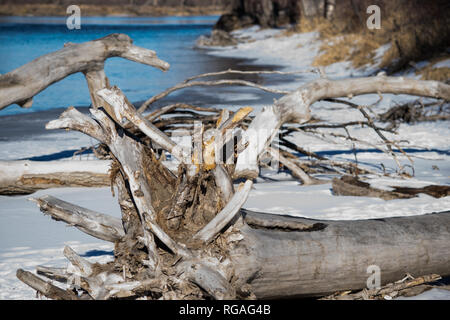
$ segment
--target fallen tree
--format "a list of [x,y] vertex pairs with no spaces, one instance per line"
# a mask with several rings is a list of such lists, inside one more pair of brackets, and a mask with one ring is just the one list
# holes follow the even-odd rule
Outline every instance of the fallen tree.
[[[247,288],[251,288],[251,292],[257,299],[310,296],[322,296],[339,291],[360,289],[365,287],[368,276],[367,269],[369,265],[378,265],[382,271],[382,283],[388,283],[401,279],[406,273],[419,274],[437,273],[443,275],[449,275],[450,253],[447,245],[450,234],[450,212],[445,212],[419,216],[353,221],[321,221],[240,210],[240,220],[220,235],[212,244],[224,246],[221,258],[224,265],[229,264],[233,265],[232,274],[226,274],[233,279],[233,286],[225,290],[235,290],[237,295],[227,297],[249,298]],[[183,273],[193,265],[188,264],[178,268],[173,267],[172,272]],[[118,296],[136,296],[132,289],[129,293],[117,292]],[[41,210],[50,214],[55,211],[41,204]],[[48,202],[48,199],[38,199],[39,202]],[[58,199],[53,199],[49,201],[56,204]],[[127,280],[120,279],[124,286]],[[187,297],[178,292],[180,298]],[[210,259],[203,257],[205,263]],[[114,224],[120,223],[119,218]]]
[[30,194],[38,190],[50,188],[65,187],[98,187],[110,185],[109,175],[108,172],[111,161],[107,160],[79,161],[74,160],[70,161],[50,161],[42,162],[25,160],[23,161],[0,161],[0,195],[7,195]]
[[[311,118],[310,105],[319,100],[371,93],[403,93],[450,100],[450,86],[439,82],[380,76],[376,77],[333,81],[325,79],[316,80],[284,95],[249,121],[250,108],[242,108],[236,112],[222,111],[217,118],[208,118],[209,129],[201,122],[193,123],[189,130],[192,136],[192,151],[176,143],[155,124],[166,108],[154,117],[142,115],[116,86],[90,86],[93,103],[89,116],[69,107],[59,118],[48,123],[45,128],[75,130],[87,134],[104,145],[112,161],[109,176],[115,187],[122,214],[122,221],[49,197],[34,199],[42,211],[95,237],[115,243],[114,260],[106,264],[92,264],[68,247],[63,252],[72,265],[69,271],[40,266],[40,274],[68,283],[67,289],[62,292],[44,280],[20,270],[17,277],[50,298],[73,298],[74,288],[80,288],[79,299],[140,298],[159,299],[208,298],[223,299],[246,298],[274,298],[308,296],[323,296],[337,291],[361,289],[366,286],[368,265],[377,265],[381,268],[383,284],[397,280],[405,273],[450,275],[450,212],[446,212],[410,217],[347,221],[323,221],[265,214],[246,211],[242,207],[251,191],[254,177],[258,177],[261,157],[267,152],[274,158],[281,154],[280,160],[306,184],[315,183],[288,154],[269,148],[282,125],[305,122]],[[178,172],[173,172],[162,164],[166,152],[179,162]],[[241,131],[240,135],[228,137],[229,130]],[[244,179],[239,186],[232,184],[235,178]],[[232,144],[232,153],[224,152]]]
[[111,34],[111,35],[95,40],[79,44],[69,43],[64,44],[64,48],[60,50],[40,57],[21,67],[0,76],[0,110],[12,104],[16,103],[25,108],[31,107],[33,97],[50,85],[74,73],[81,72],[85,75],[91,95],[93,106],[97,107],[97,97],[91,94],[97,90],[109,86],[109,81],[104,72],[104,61],[111,57],[121,57],[133,61],[149,65],[164,70],[169,69],[169,64],[157,58],[154,51],[133,45],[132,41],[126,34]]

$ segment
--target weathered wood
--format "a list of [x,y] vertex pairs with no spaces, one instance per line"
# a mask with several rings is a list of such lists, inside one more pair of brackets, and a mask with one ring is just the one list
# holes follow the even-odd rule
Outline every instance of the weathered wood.
[[240,209],[247,199],[253,184],[252,180],[248,180],[243,184],[241,185],[227,204],[207,225],[194,236],[194,239],[198,239],[207,242],[211,241],[238,213]]
[[257,159],[275,137],[282,124],[288,122],[296,122],[300,123],[308,121],[311,116],[310,105],[322,99],[343,97],[374,93],[408,94],[450,100],[450,85],[437,81],[428,81],[411,79],[400,77],[377,76],[368,78],[356,78],[341,80],[331,80],[323,78],[310,82],[277,100],[273,105],[265,108],[254,118],[247,131],[250,136],[248,146],[238,157],[234,175],[235,179],[240,177],[253,178],[258,177],[259,171]]
[[16,273],[17,278],[40,293],[46,297],[50,299],[59,300],[79,300],[79,298],[72,292],[68,290],[64,290],[38,277],[30,272],[22,270],[23,269],[18,269]]
[[62,113],[58,119],[48,122],[45,127],[47,130],[60,129],[66,129],[78,131],[90,136],[99,141],[105,143],[108,137],[100,125],[93,119],[87,115],[83,114],[73,107],[70,107]]
[[36,269],[37,274],[43,275],[44,276],[50,279],[65,283],[67,282],[69,277],[70,277],[70,274],[68,273],[66,268],[58,268],[42,266],[37,266]]
[[394,192],[396,192],[404,194],[416,195],[420,193],[423,193],[431,196],[437,198],[445,197],[450,195],[450,186],[444,185],[428,185],[428,186],[416,188],[409,187],[391,186],[392,187]]
[[23,160],[24,161],[0,161],[0,195],[31,194],[38,190],[50,188],[69,187],[100,187],[109,185],[110,183],[108,172],[110,160],[99,160],[79,161],[75,160],[65,161],[47,161],[43,162]]
[[323,223],[318,223],[308,224],[303,222],[298,219],[294,219],[290,216],[267,214],[256,213],[245,209],[241,209],[241,213],[246,223],[253,228],[275,229],[289,231],[315,231],[323,229],[327,226]]
[[[157,218],[156,213],[153,207],[151,193],[148,180],[142,172],[142,168],[145,160],[146,154],[144,150],[144,146],[130,137],[123,130],[115,128],[117,127],[104,112],[96,109],[91,109],[91,112],[101,124],[108,136],[107,144],[114,155],[120,163],[128,179],[131,193],[138,210],[141,220],[145,222],[144,236],[152,247],[151,251],[154,255],[153,262],[156,268],[157,256],[152,234],[162,241],[163,243],[175,253],[184,256],[190,256],[189,251],[180,244],[176,243],[157,223]],[[102,98],[108,97],[106,102],[110,103],[112,109],[118,120],[128,116],[136,121],[139,127],[142,123],[142,128],[148,128],[151,133],[167,142],[169,138],[161,133],[150,130],[149,123],[145,118],[140,117],[136,119],[132,117],[138,115],[120,91],[111,91],[104,89]],[[178,144],[174,149],[178,150]],[[144,119],[146,122],[140,122]]]
[[215,299],[220,300],[231,299],[235,297],[235,291],[228,281],[218,272],[212,267],[206,265],[202,263],[194,263],[192,264],[186,264],[186,277],[198,285],[210,295]]
[[[18,103],[24,107],[31,107],[31,103],[33,97],[50,85],[74,73],[83,72],[89,77],[91,72],[103,72],[103,65],[105,60],[111,57],[120,57],[137,62],[153,66],[165,71],[169,68],[169,64],[157,58],[154,51],[132,45],[132,41],[126,34],[112,34],[105,37],[95,40],[79,44],[70,43],[60,50],[40,57],[21,67],[0,76],[0,110],[14,103]],[[93,105],[95,106],[96,97],[94,97]]]
[[81,276],[85,277],[89,277],[93,272],[93,268],[92,263],[91,263],[77,254],[73,249],[68,246],[65,246],[64,251],[63,250],[64,255],[71,263],[76,269],[77,267],[77,273]]
[[123,298],[138,297],[146,292],[163,292],[162,288],[165,282],[160,278],[150,279],[140,281],[124,282],[122,283],[106,284],[105,287],[109,292],[105,299],[116,298]]
[[[169,138],[139,113],[136,110],[117,87],[113,87],[112,89],[103,89],[98,91],[97,94],[105,101],[114,108],[113,114],[116,118],[121,120],[125,118],[134,124],[145,134],[163,148],[168,151],[180,161],[184,163],[190,163],[190,155],[186,153],[183,149]],[[122,121],[118,122],[122,124]]]
[[[411,94],[450,100],[450,86],[439,82],[384,77],[337,80],[320,79],[304,85],[265,108],[251,122],[246,119],[252,108],[243,108],[232,115],[225,113],[202,117],[207,123],[195,126],[194,157],[163,133],[164,128],[175,128],[189,115],[191,124],[200,119],[192,110],[183,110],[185,115],[153,124],[154,117],[171,110],[172,105],[146,118],[139,113],[118,88],[111,88],[103,70],[104,60],[111,56],[119,56],[165,69],[169,66],[157,58],[153,51],[132,46],[130,39],[123,35],[113,35],[95,41],[78,45],[70,44],[58,52],[40,58],[0,78],[0,108],[14,102],[29,105],[33,95],[52,83],[74,72],[82,71],[87,79],[93,107],[90,111],[93,119],[70,107],[59,119],[46,124],[48,129],[71,129],[85,133],[106,145],[112,159],[110,179],[118,185],[122,217],[122,230],[119,222],[51,198],[41,198],[41,205],[52,208],[54,216],[76,225],[82,230],[116,243],[114,262],[102,265],[91,263],[66,246],[64,253],[71,263],[67,272],[80,279],[79,287],[95,299],[130,297],[149,294],[152,298],[211,297],[218,299],[247,298],[277,298],[326,295],[336,291],[364,289],[368,277],[367,267],[374,265],[380,266],[382,283],[392,282],[405,273],[422,274],[436,273],[445,276],[450,274],[450,212],[411,217],[348,221],[326,221],[253,213],[241,209],[259,172],[258,159],[276,137],[282,125],[289,122],[305,122],[311,118],[310,104],[323,99],[379,92]],[[248,129],[236,148],[238,155],[236,163],[232,160],[225,166],[216,166],[216,156],[228,141],[213,138],[207,128],[217,129],[222,136],[228,128],[238,130],[237,125]],[[191,81],[194,77],[175,87],[169,89],[146,102],[151,103],[176,90],[193,85],[242,84],[265,88],[238,80]],[[181,162],[177,178],[158,161],[152,148],[167,150]],[[283,158],[284,163],[307,183],[311,182],[297,164]],[[234,194],[230,174],[235,164],[234,177],[248,179]],[[63,294],[56,289],[44,287],[34,278],[31,284],[58,297]],[[171,229],[167,219],[183,215],[182,225]],[[46,269],[43,273],[64,277],[56,271]],[[36,84],[28,85],[30,78],[27,73]],[[194,166],[189,166],[193,157]]]
[[358,300],[381,299],[391,299],[395,297],[400,296],[409,291],[408,289],[423,285],[423,284],[440,280],[441,279],[440,275],[433,274],[418,277],[417,278],[401,280],[394,283],[390,283],[384,286],[379,288],[369,289],[365,289],[361,291],[355,293],[338,295],[334,295],[323,298],[325,300]]
[[36,202],[41,211],[50,215],[55,221],[62,221],[94,237],[107,241],[114,242],[120,240],[125,234],[120,219],[93,211],[61,200],[48,195],[42,197],[29,199]]
[[223,164],[219,164],[213,169],[213,173],[216,185],[220,191],[222,198],[225,202],[226,203],[228,203],[232,197],[234,193],[234,189],[233,182],[231,178],[225,168]]
[[450,187],[443,185],[430,185],[420,188],[416,188],[393,186],[389,187],[393,189],[392,191],[379,189],[371,187],[369,183],[361,181],[356,177],[344,175],[340,179],[334,178],[332,181],[332,187],[334,195],[349,196],[355,196],[378,197],[385,200],[400,199],[405,199],[414,197],[420,193],[424,193],[436,198],[444,197],[450,195]]
[[[239,244],[230,248],[230,255],[239,284],[249,283],[257,299],[309,296],[323,296],[339,291],[365,289],[369,275],[366,270],[371,264],[381,267],[381,285],[401,279],[404,274],[428,274],[435,273],[444,276],[450,275],[450,249],[448,245],[450,237],[450,211],[445,212],[416,216],[378,219],[342,221],[316,220],[284,216],[284,220],[307,225],[321,224],[324,226],[316,231],[312,230],[298,231],[287,228],[268,228],[244,226],[240,230],[243,237]],[[259,216],[258,220],[272,219],[273,215],[257,213],[250,214]]]
[[[125,169],[127,177],[133,180],[133,188],[131,191],[139,196],[139,204],[144,205],[144,209],[140,214],[147,212],[152,212],[151,205],[151,201],[144,203],[142,198],[151,199],[148,184],[143,175],[141,166],[143,162],[144,152],[144,147],[121,130],[117,132],[115,123],[102,111],[98,109],[90,109],[92,115],[96,118],[98,122],[85,115],[82,114],[74,109],[70,109],[63,113],[59,119],[49,122],[46,126],[47,129],[68,129],[77,130],[96,138],[107,145],[113,154],[120,163],[128,164]],[[155,248],[153,237],[148,231],[144,229],[144,236],[148,250],[150,260],[155,266],[157,258],[155,254],[156,246]],[[136,179],[140,179],[141,183],[137,183]]]
[[178,90],[195,86],[220,86],[227,85],[246,86],[256,88],[267,92],[281,94],[287,94],[289,91],[285,91],[262,86],[252,82],[238,79],[234,80],[232,79],[228,80],[220,79],[222,80],[210,81],[198,81],[184,82],[176,85],[152,97],[147,100],[139,107],[138,111],[143,112],[147,109],[149,105],[165,97],[171,93]]
[[275,161],[278,161],[291,171],[292,176],[300,180],[303,184],[304,185],[311,185],[315,183],[315,179],[312,178],[305,172],[296,164],[292,161],[285,157],[281,155],[279,151],[273,148],[269,147],[267,149],[271,156]]
[[73,249],[68,246],[64,247],[64,255],[70,262],[72,266],[71,282],[70,285],[75,287],[79,286],[89,294],[93,299],[102,300],[108,298],[109,291],[106,287],[107,284],[111,285],[124,281],[123,277],[115,273],[106,271],[100,273],[95,270],[95,265],[77,254]]

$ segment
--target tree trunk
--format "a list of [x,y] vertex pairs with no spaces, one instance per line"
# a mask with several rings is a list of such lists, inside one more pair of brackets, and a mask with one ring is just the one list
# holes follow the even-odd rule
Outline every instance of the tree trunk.
[[107,186],[111,184],[108,172],[111,162],[107,160],[79,161],[49,161],[45,162],[31,161],[23,160],[25,161],[0,161],[0,195],[29,194],[41,189],[65,187],[98,187]]
[[244,284],[251,279],[250,284],[256,297],[260,299],[305,296],[322,296],[338,291],[364,289],[370,274],[367,270],[368,266],[375,265],[381,269],[381,285],[399,280],[407,273],[418,275],[436,273],[442,276],[450,276],[450,211],[417,216],[379,219],[343,221],[315,220],[250,212],[244,210],[244,220],[257,218],[263,221],[270,220],[276,221],[281,220],[287,223],[322,224],[320,230],[292,230],[286,225],[282,227],[263,227],[256,225],[246,225],[241,228],[243,238],[236,246],[230,246],[230,256],[240,283]]

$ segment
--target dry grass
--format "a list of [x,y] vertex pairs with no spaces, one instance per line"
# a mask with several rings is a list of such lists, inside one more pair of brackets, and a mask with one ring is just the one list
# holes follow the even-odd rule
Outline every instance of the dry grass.
[[383,43],[378,42],[358,34],[349,34],[339,37],[335,37],[331,40],[326,40],[325,39],[320,49],[322,53],[314,59],[313,66],[324,66],[343,61],[351,61],[354,68],[359,68],[369,64],[374,64],[375,52]]
[[[314,62],[314,66],[326,66],[338,62],[351,61],[353,67],[357,68],[378,63],[378,67],[384,69],[389,73],[395,72],[410,66],[410,62],[431,59],[442,54],[449,47],[450,31],[450,15],[444,13],[450,5],[439,0],[433,2],[421,2],[417,0],[396,0],[386,1],[380,6],[382,10],[381,21],[381,29],[369,30],[365,24],[367,15],[359,16],[355,13],[364,12],[365,4],[363,0],[359,2],[361,8],[357,9],[350,7],[341,6],[340,12],[336,12],[336,17],[331,22],[321,17],[311,19],[303,18],[298,25],[286,32],[287,36],[292,33],[318,31],[323,42],[320,51]],[[447,68],[432,69],[431,67],[422,71],[422,76],[427,79],[438,79],[442,81],[449,80]],[[380,46],[390,44],[390,48],[385,52],[380,61],[374,61],[376,51]]]
[[358,27],[352,22],[339,20],[331,21],[321,18],[312,18],[310,19],[302,19],[300,23],[285,32],[284,35],[290,35],[296,33],[312,32],[315,31],[319,32],[322,43],[320,50],[320,54],[316,57],[313,63],[314,66],[326,66],[337,62],[350,61],[355,68],[359,68],[365,65],[374,63],[375,54],[375,50],[388,42],[382,37],[367,37],[367,35],[353,31]]
[[450,54],[446,54],[431,60],[430,59],[430,63],[420,69],[416,69],[415,73],[421,76],[422,79],[427,80],[435,80],[444,82],[448,82],[450,78],[450,67],[435,67],[436,64],[442,61],[450,59]]
[[421,78],[425,80],[435,80],[439,81],[446,82],[450,79],[450,68],[446,67],[441,67],[443,68],[425,68],[417,73],[421,74]]

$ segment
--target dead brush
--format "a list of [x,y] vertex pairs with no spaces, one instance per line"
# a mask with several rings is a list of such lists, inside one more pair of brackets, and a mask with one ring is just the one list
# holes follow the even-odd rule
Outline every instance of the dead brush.
[[[381,29],[369,30],[366,25],[366,16],[361,14],[367,2],[362,1],[358,2],[359,7],[351,6],[347,4],[338,5],[336,15],[333,20],[328,20],[322,17],[304,18],[295,26],[284,33],[284,35],[317,31],[323,43],[320,49],[320,53],[313,62],[314,66],[326,66],[337,62],[350,61],[354,67],[360,68],[368,64],[375,65],[391,74],[410,66],[410,61],[420,61],[440,56],[444,53],[444,58],[448,58],[446,51],[450,34],[450,23],[448,15],[443,14],[450,5],[444,1],[437,1],[428,3],[412,0],[414,1],[383,1],[379,3],[381,10]],[[423,79],[430,79],[443,81],[447,80],[449,71],[445,69],[437,71],[430,68],[421,73]],[[377,48],[390,44],[379,61],[375,61]]]

